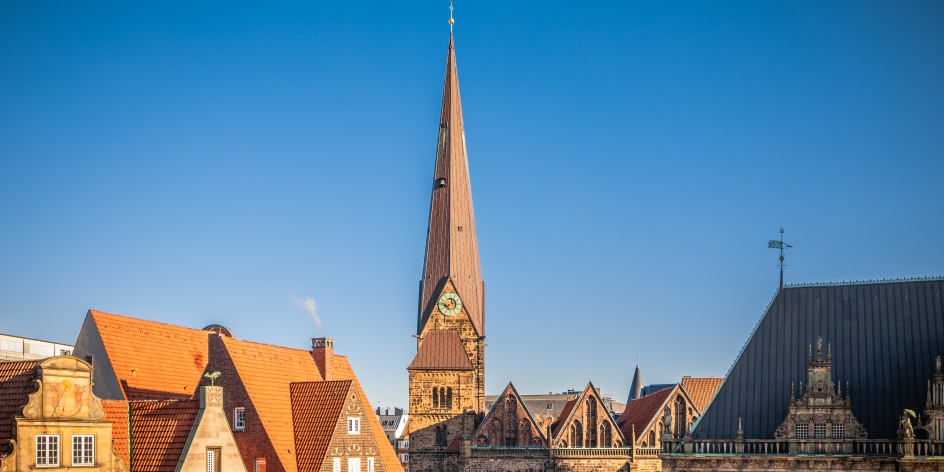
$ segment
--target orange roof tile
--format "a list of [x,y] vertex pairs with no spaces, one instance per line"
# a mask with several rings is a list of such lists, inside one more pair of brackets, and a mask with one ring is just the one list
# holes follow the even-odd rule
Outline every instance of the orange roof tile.
[[89,315],[93,318],[116,376],[127,400],[162,399],[183,399],[192,398],[208,362],[208,336],[210,332],[90,310]]
[[37,377],[37,368],[38,360],[0,362],[0,456],[5,455],[8,451],[7,439],[14,439],[14,432],[15,424],[14,417],[22,415],[22,409],[29,401],[28,395],[36,391],[36,385],[34,381]]
[[128,411],[128,402],[123,400],[103,400],[102,405],[105,412],[105,419],[113,421],[112,432],[112,437],[114,444],[113,448],[115,453],[119,455],[123,460],[126,467],[129,465],[129,434]]
[[292,417],[294,426],[294,436],[298,470],[321,470],[327,451],[340,418],[347,396],[351,390],[353,381],[300,382],[291,384]]
[[646,396],[633,400],[629,403],[617,422],[624,437],[630,442],[634,430],[638,440],[642,435],[647,427],[660,412],[662,406],[668,397],[678,385],[657,391]]
[[[367,418],[371,431],[375,438],[380,452],[380,458],[387,472],[403,472],[403,468],[393,447],[387,438],[376,414],[367,414]],[[333,378],[337,380],[352,380],[360,395],[363,408],[369,411],[374,411],[363,389],[355,375],[348,360],[345,356],[335,355],[335,359],[333,363]]]
[[132,401],[131,403],[132,471],[161,472],[173,472],[191,432],[199,409],[199,400],[162,400],[160,401]]
[[460,370],[473,370],[473,367],[459,337],[458,331],[451,329],[434,329],[428,331],[415,356],[408,368],[417,370],[430,369],[439,370],[443,369]]
[[322,380],[309,351],[233,339],[226,337],[221,338],[231,359],[265,429],[271,443],[285,470],[297,471],[295,449],[290,384],[294,382],[309,382]]
[[687,376],[682,379],[681,385],[693,402],[700,413],[704,413],[714,396],[717,392],[724,380],[723,378],[696,378]]

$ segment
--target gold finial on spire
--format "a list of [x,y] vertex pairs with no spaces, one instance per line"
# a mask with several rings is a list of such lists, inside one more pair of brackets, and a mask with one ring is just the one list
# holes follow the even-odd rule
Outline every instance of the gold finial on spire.
[[452,31],[453,26],[455,22],[455,21],[453,17],[453,11],[454,9],[453,4],[453,0],[450,0],[450,8],[449,6],[450,14],[449,22],[450,28],[451,33]]

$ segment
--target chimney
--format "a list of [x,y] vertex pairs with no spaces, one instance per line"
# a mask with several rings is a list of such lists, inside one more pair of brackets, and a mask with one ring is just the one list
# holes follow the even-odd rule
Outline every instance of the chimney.
[[334,342],[332,338],[312,338],[312,354],[317,367],[322,374],[323,380],[328,381],[333,380],[333,355]]

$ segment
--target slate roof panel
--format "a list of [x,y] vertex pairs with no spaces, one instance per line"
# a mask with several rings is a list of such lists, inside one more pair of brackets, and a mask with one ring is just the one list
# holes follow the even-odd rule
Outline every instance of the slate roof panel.
[[131,401],[131,427],[133,466],[132,472],[174,472],[180,456],[192,430],[199,408],[199,400],[161,400],[157,401]]
[[113,368],[127,400],[184,399],[192,398],[208,363],[208,331],[188,328],[97,311],[90,310]]
[[352,390],[352,380],[342,381],[298,382],[290,385],[296,456],[298,471],[321,470],[329,446],[339,421],[347,396]]
[[445,369],[452,370],[473,370],[473,367],[459,337],[458,331],[451,329],[434,329],[428,331],[408,369],[417,370],[441,370]]
[[8,444],[6,440],[15,438],[14,432],[15,426],[14,418],[22,415],[22,409],[28,403],[30,394],[36,391],[37,371],[36,367],[41,360],[0,362],[0,457],[8,452]]
[[921,411],[925,404],[927,380],[934,374],[933,358],[944,353],[944,279],[934,279],[821,285],[789,286],[778,292],[735,362],[713,401],[695,427],[695,438],[730,439],[736,437],[738,417],[742,418],[745,439],[772,438],[774,431],[786,416],[791,384],[806,380],[808,346],[821,337],[833,347],[833,379],[842,383],[844,394],[849,381],[853,412],[867,430],[869,439],[894,439],[897,435],[897,419],[904,407]]

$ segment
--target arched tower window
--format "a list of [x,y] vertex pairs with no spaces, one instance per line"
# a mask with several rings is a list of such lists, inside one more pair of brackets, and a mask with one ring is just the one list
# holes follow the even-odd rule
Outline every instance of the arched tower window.
[[674,410],[675,414],[674,422],[674,436],[677,438],[683,438],[687,433],[688,422],[685,416],[686,406],[682,395],[678,395],[675,400],[675,406]]
[[445,402],[445,406],[448,410],[452,408],[452,403],[453,391],[452,387],[451,387],[446,388]]
[[437,387],[433,387],[432,390],[432,398],[433,408],[439,408],[439,388]]

